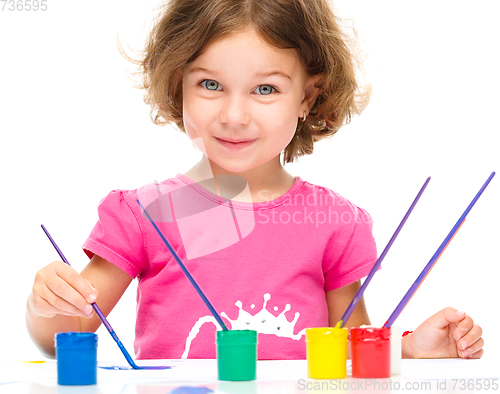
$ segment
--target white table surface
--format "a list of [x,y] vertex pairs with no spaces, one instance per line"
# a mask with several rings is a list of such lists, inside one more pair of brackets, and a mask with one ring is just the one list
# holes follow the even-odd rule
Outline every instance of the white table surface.
[[[111,393],[130,394],[167,394],[180,387],[190,387],[191,393],[202,393],[201,387],[211,390],[216,394],[232,393],[241,394],[322,393],[326,392],[349,393],[410,392],[414,391],[431,393],[464,392],[500,393],[500,364],[493,359],[469,360],[447,359],[445,360],[401,360],[401,374],[385,379],[355,379],[350,376],[340,380],[315,380],[307,378],[307,362],[303,360],[273,361],[259,361],[257,367],[257,380],[248,382],[228,382],[218,381],[216,360],[139,360],[138,365],[170,365],[173,369],[165,370],[106,370],[98,368],[97,385],[87,386],[57,386],[57,365],[54,360],[39,364],[16,361],[0,362],[0,393],[60,394],[71,393],[107,394]],[[100,366],[119,365],[127,365],[121,360],[116,363],[99,361]]]

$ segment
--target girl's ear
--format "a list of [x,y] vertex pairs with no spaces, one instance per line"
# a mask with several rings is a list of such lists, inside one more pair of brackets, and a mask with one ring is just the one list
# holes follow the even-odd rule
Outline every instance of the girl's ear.
[[307,79],[304,89],[304,94],[303,99],[300,106],[298,118],[302,118],[304,115],[304,110],[307,115],[313,106],[316,99],[321,92],[320,88],[316,86],[318,82],[323,76],[322,74],[316,74],[318,75],[311,76]]

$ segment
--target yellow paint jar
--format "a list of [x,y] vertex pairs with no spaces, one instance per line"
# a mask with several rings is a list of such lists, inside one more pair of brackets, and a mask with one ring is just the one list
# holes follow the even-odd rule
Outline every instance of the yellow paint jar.
[[306,329],[306,337],[305,335],[308,371],[308,377],[315,379],[338,379],[346,377],[347,343],[348,337],[348,330],[344,328],[321,327],[323,328],[310,328]]

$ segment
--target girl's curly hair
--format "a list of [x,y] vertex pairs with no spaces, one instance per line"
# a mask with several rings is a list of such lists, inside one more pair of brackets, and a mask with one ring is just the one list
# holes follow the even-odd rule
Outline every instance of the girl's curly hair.
[[148,38],[146,46],[139,59],[127,58],[139,66],[140,88],[145,89],[144,101],[151,106],[151,118],[155,124],[175,123],[180,130],[184,132],[183,113],[182,81],[180,71],[188,63],[197,58],[208,44],[224,35],[244,30],[250,26],[254,28],[266,42],[279,48],[295,48],[309,76],[321,75],[316,85],[321,91],[305,122],[299,122],[294,137],[284,151],[283,163],[292,162],[295,158],[312,153],[314,142],[334,134],[343,125],[351,120],[352,115],[361,113],[368,101],[370,89],[362,87],[358,81],[359,61],[354,41],[346,35],[340,25],[341,20],[335,16],[327,0],[170,0],[163,5]]

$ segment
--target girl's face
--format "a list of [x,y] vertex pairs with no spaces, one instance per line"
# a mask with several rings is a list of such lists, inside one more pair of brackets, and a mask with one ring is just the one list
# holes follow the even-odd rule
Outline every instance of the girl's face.
[[[255,31],[249,29],[244,32],[227,35],[208,45],[200,56],[183,68],[183,117],[185,129],[188,135],[213,163],[232,173],[242,173],[258,168],[276,168],[280,154],[288,144],[294,135],[299,117],[303,116],[304,111],[308,112],[318,90],[313,86],[316,79],[308,77],[296,51],[292,49],[280,49],[265,43]],[[204,142],[202,147],[199,138]]]

